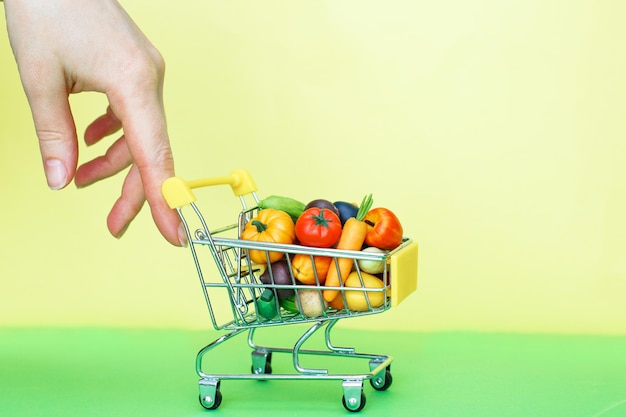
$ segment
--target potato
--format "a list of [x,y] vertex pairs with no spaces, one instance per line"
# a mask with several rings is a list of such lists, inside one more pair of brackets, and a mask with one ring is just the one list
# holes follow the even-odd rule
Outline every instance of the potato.
[[318,317],[322,315],[328,306],[321,293],[319,290],[310,289],[306,290],[299,290],[297,291],[300,304],[301,312],[304,316],[309,317]]

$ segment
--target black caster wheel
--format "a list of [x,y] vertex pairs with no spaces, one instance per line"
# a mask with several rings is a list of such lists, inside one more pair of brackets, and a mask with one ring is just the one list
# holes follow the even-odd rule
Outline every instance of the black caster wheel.
[[345,396],[346,395],[342,396],[342,403],[345,409],[351,412],[359,412],[365,407],[366,399],[365,395],[362,390],[360,394],[360,399],[356,398],[351,398],[347,400]]
[[271,362],[270,364],[269,362],[265,364],[264,368],[258,368],[253,365],[251,367],[251,372],[258,375],[263,374],[272,374],[272,369]]
[[384,373],[384,377],[376,376],[370,379],[370,383],[373,388],[378,391],[384,391],[388,389],[391,385],[393,381],[391,373],[388,368]]
[[251,373],[257,375],[268,374],[272,374],[272,367],[271,365],[272,355],[271,351],[266,353],[256,351],[252,353],[252,360]]
[[220,405],[222,401],[222,395],[220,390],[218,389],[215,393],[215,398],[211,400],[212,399],[205,397],[204,399],[200,394],[199,399],[199,401],[202,406],[203,407],[208,410],[212,410],[217,409]]

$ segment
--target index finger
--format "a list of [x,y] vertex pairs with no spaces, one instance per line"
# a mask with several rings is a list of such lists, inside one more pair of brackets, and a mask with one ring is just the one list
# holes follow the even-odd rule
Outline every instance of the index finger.
[[[174,175],[174,162],[168,134],[162,99],[162,77],[155,73],[153,79],[144,79],[136,84],[131,88],[108,93],[111,108],[122,123],[125,139],[134,164],[139,171],[145,197],[150,207],[154,221],[163,236],[171,243],[177,245],[184,245],[184,236],[179,235],[180,220],[176,212],[169,208],[161,193],[161,185],[168,178]],[[119,208],[121,217],[127,216],[129,223],[136,213],[125,213],[125,209]],[[120,207],[132,207],[133,205],[115,204]]]

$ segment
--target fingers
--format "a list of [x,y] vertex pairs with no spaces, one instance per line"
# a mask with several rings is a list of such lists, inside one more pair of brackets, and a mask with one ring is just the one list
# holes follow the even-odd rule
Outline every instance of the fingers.
[[[134,219],[141,209],[145,201],[144,188],[139,170],[134,164],[129,171],[122,188],[122,193],[112,208],[107,219],[107,225],[110,232],[115,237],[120,238],[125,232],[129,225]],[[170,243],[177,246],[185,246],[187,242],[186,236],[179,219],[176,214],[174,225],[176,229],[169,235],[163,234]],[[153,208],[153,216],[156,221],[157,217]],[[170,213],[174,211],[170,210]]]
[[37,136],[39,140],[39,145],[48,186],[55,190],[63,188],[71,181],[75,173],[78,157],[78,153],[76,129],[69,105],[67,92],[57,87],[60,83],[50,82],[50,78],[43,78],[33,87],[25,88],[31,109]]
[[122,127],[121,121],[117,118],[109,106],[105,114],[99,117],[87,127],[84,136],[85,143],[88,145],[92,145],[101,139],[114,133]]
[[78,167],[75,177],[75,183],[78,188],[90,185],[98,181],[112,176],[118,173],[132,164],[132,158],[127,148],[124,135],[110,146],[104,155],[96,158]]
[[167,129],[162,101],[162,88],[164,67],[162,59],[156,50],[152,52],[143,56],[143,65],[134,68],[132,73],[123,74],[107,92],[110,104],[105,114],[101,116],[88,126],[85,132],[85,142],[90,145],[122,128],[124,135],[113,144],[104,155],[82,165],[76,173],[75,184],[80,187],[88,185],[117,173],[132,164],[121,194],[110,212],[108,219],[109,229],[114,236],[120,237],[141,208],[144,201],[148,201],[154,221],[163,236],[173,245],[185,245],[187,236],[180,232],[180,219],[175,211],[168,207],[161,193],[161,184],[169,177],[174,175],[174,164]]
[[[98,181],[112,176],[126,168],[132,163],[132,159],[125,142],[124,135],[110,146],[105,155],[99,157],[80,166],[76,172],[75,179],[76,186],[80,188],[94,183]],[[119,130],[122,126],[121,122],[115,115],[109,105],[105,114],[99,117],[90,124],[86,129],[84,136],[85,144],[92,145],[104,138]]]
[[[105,154],[90,161],[80,166],[76,172],[75,183],[78,187],[84,187],[102,179],[110,177],[131,166],[124,183],[121,195],[115,203],[107,219],[107,224],[111,233],[118,238],[122,236],[129,224],[136,216],[141,209],[146,198],[146,187],[143,182],[140,169],[130,152],[127,145],[126,134],[112,144],[107,150]],[[151,204],[152,213],[157,225],[169,242],[175,245],[185,245],[186,237],[179,232],[180,220],[173,210],[159,205],[157,201],[157,204]],[[118,130],[122,123],[109,106],[106,114],[95,120],[87,129],[85,133],[85,142],[92,144],[106,136]],[[171,169],[171,156],[169,163],[162,166],[164,170]],[[159,160],[156,155],[148,155],[149,160]],[[161,180],[158,184],[158,197],[162,199],[160,192]],[[141,142],[138,146],[142,149],[146,146]],[[159,132],[153,132],[155,136]],[[170,143],[166,141],[168,148]]]
[[[132,157],[133,163],[140,176],[145,197],[150,207],[153,218],[162,235],[171,243],[175,245],[185,245],[185,239],[179,232],[180,220],[176,212],[168,207],[161,193],[161,186],[166,179],[174,175],[174,165],[172,151],[170,146],[162,100],[163,64],[159,54],[150,56],[150,59],[157,60],[146,66],[146,71],[139,73],[137,78],[131,83],[108,94],[112,110],[122,123],[127,147]],[[127,198],[124,193],[119,197],[123,200]],[[118,204],[126,204],[118,200]]]
[[[42,7],[31,2],[8,2],[5,6],[8,33],[24,89],[31,108],[47,181],[50,188],[57,189],[65,187],[73,178],[77,162],[77,142],[76,131],[68,100],[70,82],[52,45],[55,32],[49,28],[42,28],[31,7]],[[44,42],[42,34],[47,35]]]
[[[77,186],[83,186],[114,174],[132,164],[119,199],[115,202],[108,219],[108,225],[113,235],[120,236],[147,200],[157,227],[170,243],[181,244],[178,232],[180,220],[174,210],[169,209],[161,194],[161,183],[174,174],[173,159],[166,128],[162,97],[164,66],[162,57],[125,12],[116,0],[70,0],[49,2],[27,1],[8,2],[5,7],[9,37],[33,116],[48,184],[53,189],[63,188],[76,176]],[[90,125],[85,132],[85,141],[89,146],[123,127],[124,135],[110,147],[106,154],[85,164],[77,171],[78,147],[75,127],[68,101],[68,94],[83,91],[95,91],[105,93],[109,99],[110,109]]]
[[[124,127],[126,143],[133,160],[133,168],[136,168],[141,178],[146,199],[150,207],[154,221],[163,236],[171,243],[175,245],[185,245],[185,236],[180,234],[180,219],[175,211],[168,207],[161,193],[161,186],[166,179],[174,175],[174,165],[172,153],[169,143],[163,116],[159,116],[161,110],[158,104],[153,104],[152,108],[145,106],[141,108],[144,113],[140,114],[133,112],[127,115],[129,122]],[[163,120],[163,124],[158,123]]]
[[124,182],[121,195],[115,203],[111,210],[107,219],[107,225],[110,232],[115,237],[120,238],[126,230],[128,226],[140,211],[145,201],[141,179],[138,169],[134,166],[132,166]]

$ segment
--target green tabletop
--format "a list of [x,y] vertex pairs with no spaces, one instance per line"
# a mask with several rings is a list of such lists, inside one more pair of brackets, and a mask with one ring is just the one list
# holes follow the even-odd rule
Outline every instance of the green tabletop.
[[[316,381],[222,381],[223,402],[217,410],[208,411],[199,406],[195,358],[198,350],[221,334],[215,330],[200,331],[90,328],[73,329],[55,328],[0,328],[0,416],[22,417],[33,416],[151,416],[277,416],[355,415],[343,409],[341,382],[332,380]],[[367,383],[365,387],[366,405],[359,415],[474,416],[618,417],[626,415],[626,337],[465,333],[457,332],[427,333],[373,332],[343,328],[339,324],[334,331],[334,343],[353,346],[359,351],[392,355],[393,384],[387,391],[377,392]],[[249,373],[251,358],[245,336],[237,336],[212,352],[211,366],[228,373]],[[266,344],[289,347],[302,329],[299,325],[259,331],[258,340]],[[290,372],[291,356],[273,357],[274,372]],[[333,361],[344,362],[344,358],[332,358]],[[336,363],[341,369],[345,363]]]

